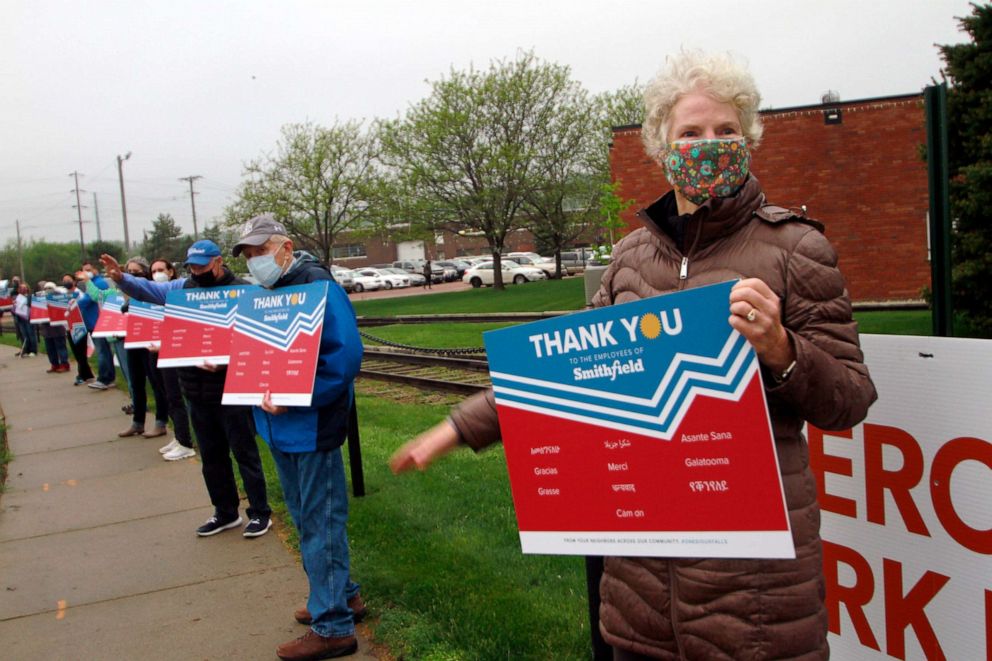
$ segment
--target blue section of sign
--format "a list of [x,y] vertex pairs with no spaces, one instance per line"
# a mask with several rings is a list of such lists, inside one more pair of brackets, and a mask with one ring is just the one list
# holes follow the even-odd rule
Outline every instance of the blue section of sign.
[[129,304],[129,314],[139,317],[160,321],[164,319],[165,306],[143,302],[132,298]]
[[312,334],[321,328],[323,320],[328,288],[327,280],[312,283],[270,290],[259,288],[250,288],[239,297],[235,319],[235,331],[283,351],[288,350],[300,334]]
[[661,438],[670,438],[696,395],[737,400],[758,369],[751,345],[729,325],[729,295],[733,281],[484,333],[495,395],[498,403],[566,418],[628,429]]
[[250,287],[243,285],[224,287],[180,289],[171,290],[167,294],[165,312],[168,316],[188,321],[228,328],[233,327],[239,298]]
[[125,303],[125,298],[119,294],[111,294],[104,299],[103,308],[111,312],[121,313],[121,309]]

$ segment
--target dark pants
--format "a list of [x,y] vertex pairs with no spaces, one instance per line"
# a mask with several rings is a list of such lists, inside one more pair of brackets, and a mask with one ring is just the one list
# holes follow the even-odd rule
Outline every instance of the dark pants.
[[[177,368],[162,368],[158,370],[161,376],[168,403],[168,414],[172,421],[176,440],[183,446],[189,448],[193,447],[190,431],[189,412],[180,387]],[[151,354],[154,359],[156,354]]]
[[80,342],[76,342],[72,341],[70,336],[69,342],[73,355],[77,363],[77,378],[84,380],[94,379],[94,375],[88,361],[87,354],[87,336],[84,335]]
[[38,349],[36,331],[34,327],[30,324],[28,320],[14,315],[16,326],[19,330],[24,354],[31,353],[36,354]]
[[52,366],[56,367],[64,364],[68,366],[68,352],[66,346],[65,335],[51,337],[45,337],[45,344],[47,355]]
[[147,396],[145,382],[146,378],[151,384],[156,407],[156,425],[161,426],[166,426],[168,418],[168,404],[167,399],[159,370],[153,365],[158,356],[152,356],[147,349],[127,349],[127,355],[128,369],[130,374],[133,391],[132,396],[134,409],[132,421],[135,426],[144,428],[147,409]]
[[267,501],[266,487],[256,440],[251,408],[247,406],[227,406],[190,400],[189,405],[192,425],[196,435],[201,457],[203,477],[212,503],[218,516],[224,519],[237,517],[240,501],[230,459],[231,452],[237,461],[249,505],[247,512],[249,518],[268,516],[272,513]]

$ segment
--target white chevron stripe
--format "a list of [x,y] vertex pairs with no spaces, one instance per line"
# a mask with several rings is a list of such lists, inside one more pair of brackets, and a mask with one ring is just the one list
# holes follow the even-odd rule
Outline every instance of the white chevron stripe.
[[[691,387],[686,398],[670,423],[662,430],[631,424],[620,423],[520,402],[513,400],[502,399],[500,395],[501,389],[494,388],[495,402],[501,406],[523,410],[562,419],[634,433],[667,441],[671,439],[697,396],[703,396],[730,401],[738,401],[758,371],[758,363],[756,357],[751,363],[737,388],[732,392],[721,392],[695,386]],[[659,423],[660,418],[633,414],[623,411],[613,411],[609,414],[642,421],[646,423]],[[595,410],[592,406],[580,405],[586,410]]]
[[[508,381],[603,399],[648,407],[657,405],[671,381],[681,368],[682,363],[719,367],[724,365],[730,357],[731,351],[739,335],[738,331],[732,331],[718,356],[712,358],[692,354],[676,353],[665,374],[651,398],[636,397],[602,390],[575,386],[499,372],[492,372],[490,377]],[[735,362],[739,362],[740,354],[750,347],[746,343],[734,358]],[[715,378],[704,375],[707,381]]]

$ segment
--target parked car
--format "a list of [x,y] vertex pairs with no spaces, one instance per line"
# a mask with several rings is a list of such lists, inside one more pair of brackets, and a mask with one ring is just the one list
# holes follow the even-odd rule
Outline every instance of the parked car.
[[354,291],[358,293],[365,291],[372,291],[377,290],[383,287],[382,279],[377,275],[373,276],[369,275],[363,275],[356,271],[352,271],[352,276],[354,280]]
[[411,273],[396,267],[386,266],[388,267],[377,267],[381,272],[390,273],[403,276],[409,278],[410,284],[412,287],[423,286],[426,282],[426,278],[420,273]]
[[[410,273],[416,273],[423,274],[425,260],[401,260],[393,262],[393,267],[400,268]],[[431,263],[432,283],[440,283],[444,281],[444,268],[433,262]]]
[[[548,277],[543,270],[528,266],[522,266],[511,260],[501,260],[502,279],[504,284],[521,284],[531,281],[544,280]],[[482,263],[467,270],[463,277],[463,282],[469,283],[472,287],[477,288],[484,285],[491,286],[494,282],[494,263],[490,261]]]
[[370,268],[361,268],[354,271],[363,276],[379,277],[382,283],[382,287],[388,290],[394,288],[402,288],[411,286],[410,275],[402,271],[402,274],[387,272],[382,269]]
[[347,292],[349,293],[354,290],[355,283],[351,271],[340,266],[332,265],[330,268],[332,275],[337,283]]
[[[539,268],[544,271],[549,279],[553,278],[557,276],[557,271],[554,259],[550,259],[542,257],[533,253],[510,253],[506,258],[516,262],[521,265],[526,266],[531,266],[535,268]],[[572,275],[571,272],[563,262],[561,270],[562,276]]]
[[567,266],[570,271],[577,272],[584,271],[588,261],[591,256],[591,249],[580,248],[561,252],[561,261],[563,268]]
[[456,278],[452,278],[452,280],[460,278],[464,275],[464,272],[471,266],[467,262],[460,260],[443,260],[436,263],[444,268],[451,268],[455,269],[457,275]]

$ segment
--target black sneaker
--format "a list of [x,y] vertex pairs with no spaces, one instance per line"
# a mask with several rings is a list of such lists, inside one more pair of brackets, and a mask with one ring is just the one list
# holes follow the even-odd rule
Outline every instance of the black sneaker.
[[196,531],[196,535],[205,537],[213,535],[228,529],[238,527],[242,523],[242,519],[239,515],[235,519],[221,520],[215,515],[210,518],[201,526]]
[[243,536],[247,538],[259,537],[265,534],[271,526],[271,519],[267,516],[259,517],[251,518],[244,530]]

